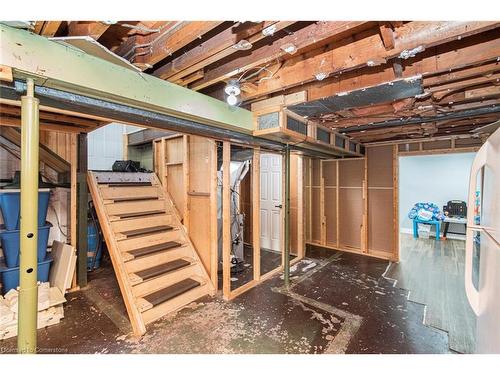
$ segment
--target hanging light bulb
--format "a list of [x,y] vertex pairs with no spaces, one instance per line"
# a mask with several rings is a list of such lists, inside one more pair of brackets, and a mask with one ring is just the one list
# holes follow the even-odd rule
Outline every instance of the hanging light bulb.
[[239,81],[232,79],[227,84],[224,90],[227,95],[226,100],[229,105],[233,106],[237,104],[238,102],[238,97],[237,97],[241,92]]
[[230,95],[228,95],[226,100],[229,105],[234,106],[238,103],[238,99],[236,95],[232,94]]

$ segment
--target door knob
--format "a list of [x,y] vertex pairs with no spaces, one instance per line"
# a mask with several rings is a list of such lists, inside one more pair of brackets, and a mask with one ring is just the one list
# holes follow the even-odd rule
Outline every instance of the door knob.
[[280,208],[281,209],[282,208],[282,204],[278,205],[275,205],[276,208]]

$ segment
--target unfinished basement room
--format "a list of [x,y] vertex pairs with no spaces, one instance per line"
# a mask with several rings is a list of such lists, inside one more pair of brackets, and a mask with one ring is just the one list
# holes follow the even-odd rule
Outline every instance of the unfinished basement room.
[[[306,354],[291,371],[338,370],[341,354],[380,354],[376,356],[354,356],[353,367],[357,358],[374,358],[363,371],[388,371],[390,354],[423,366],[446,367],[457,373],[483,364],[475,358],[488,358],[497,369],[500,357],[473,354],[500,354],[500,26],[498,5],[469,13],[428,12],[395,14],[381,3],[353,4],[337,11],[332,4],[313,6],[299,2],[294,10],[263,2],[223,5],[179,3],[172,9],[123,1],[123,11],[102,2],[72,10],[66,1],[61,6],[9,4],[0,25],[0,365],[19,366],[21,358],[33,358],[34,370],[43,358],[85,358],[97,354],[127,354],[120,363],[143,372],[149,357],[128,354],[159,354],[166,366],[180,354],[272,354],[261,361],[252,356],[224,356],[220,362],[198,362],[185,356],[179,371],[241,372],[293,367],[291,354]],[[95,371],[83,360],[81,372]],[[79,367],[68,361],[61,371]],[[114,364],[115,356],[99,356]],[[429,357],[414,354],[446,354]]]

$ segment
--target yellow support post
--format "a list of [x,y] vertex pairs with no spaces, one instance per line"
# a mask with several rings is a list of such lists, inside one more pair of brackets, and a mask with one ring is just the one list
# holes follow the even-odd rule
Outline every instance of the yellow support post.
[[21,179],[20,226],[20,285],[18,309],[18,352],[22,354],[31,354],[36,353],[37,339],[37,252],[38,230],[38,182],[39,160],[39,100],[34,97],[34,83],[33,79],[27,79],[27,94],[21,98]]

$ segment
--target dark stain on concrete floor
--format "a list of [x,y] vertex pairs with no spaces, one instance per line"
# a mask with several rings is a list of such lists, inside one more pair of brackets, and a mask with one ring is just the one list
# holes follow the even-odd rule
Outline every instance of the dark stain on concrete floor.
[[[219,297],[204,297],[176,314],[170,315],[148,326],[148,331],[142,338],[134,338],[130,333],[130,327],[113,272],[109,264],[91,275],[88,288],[67,295],[68,302],[65,306],[65,317],[59,325],[38,330],[39,352],[83,353],[345,353],[446,353],[448,346],[446,333],[422,325],[423,306],[407,301],[404,291],[394,287],[382,275],[389,262],[354,255],[309,247],[306,259],[292,267],[292,285],[285,289],[279,274],[230,302],[225,302]],[[7,350],[16,348],[16,338],[0,342],[0,349]]]

